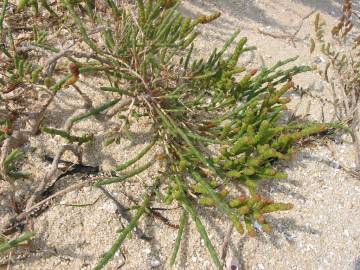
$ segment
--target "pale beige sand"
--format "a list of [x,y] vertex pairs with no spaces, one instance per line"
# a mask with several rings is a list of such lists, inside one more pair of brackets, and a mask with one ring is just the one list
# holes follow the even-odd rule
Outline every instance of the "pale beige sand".
[[[228,257],[238,261],[241,269],[329,269],[339,269],[360,270],[360,181],[351,177],[338,168],[337,161],[353,166],[352,146],[339,141],[330,143],[337,156],[335,161],[327,147],[319,145],[304,150],[297,154],[292,162],[282,164],[289,175],[289,180],[275,181],[264,185],[261,191],[277,200],[294,203],[295,207],[292,211],[272,215],[271,220],[275,232],[254,239],[233,234]],[[306,20],[296,39],[296,48],[284,39],[278,39],[260,34],[258,28],[273,34],[293,33],[303,17],[316,8],[326,19],[329,27],[334,24],[340,12],[340,1],[324,0],[278,0],[248,1],[244,0],[198,1],[184,1],[182,9],[188,16],[219,9],[223,15],[219,20],[200,29],[202,34],[198,42],[200,54],[207,54],[216,46],[220,46],[238,28],[242,29],[241,35],[249,37],[249,43],[257,46],[258,50],[254,55],[248,54],[244,60],[255,67],[260,67],[262,58],[267,65],[273,64],[278,60],[298,55],[297,64],[313,64],[318,58],[309,55],[309,37],[313,32],[312,17]],[[121,226],[118,217],[115,213],[115,206],[100,191],[93,188],[85,188],[79,191],[73,192],[54,202],[53,206],[36,220],[34,225],[38,234],[35,241],[32,255],[16,259],[11,269],[91,269],[98,260],[99,256],[109,248],[116,237],[116,230]],[[122,250],[126,257],[126,263],[121,269],[131,270],[140,269],[169,269],[167,259],[171,253],[177,232],[155,219],[147,219],[142,225],[148,235],[154,236],[154,240],[150,242],[134,239],[127,240]],[[187,230],[187,237],[182,243],[180,255],[175,269],[212,269],[210,258],[192,222]],[[89,147],[84,161],[91,164],[99,164],[105,170],[135,154],[142,146],[145,140],[141,140],[135,148],[129,148],[130,142],[101,150],[97,143]],[[200,211],[210,234],[210,238],[219,250],[228,225],[223,216],[210,209]],[[31,147],[38,147],[28,159],[37,177],[43,173],[40,169],[44,165],[40,158],[45,152],[55,153],[54,141],[50,141],[48,136],[44,135],[31,142]],[[139,198],[142,187],[138,179],[121,186],[112,186],[108,189],[123,203],[129,203],[122,191],[130,192],[132,196]],[[296,77],[295,81],[303,87],[312,87],[320,95],[329,95],[327,83],[322,90],[321,76],[309,73]],[[79,126],[79,130],[107,129],[100,123],[86,122]],[[320,119],[320,104],[314,102],[310,109],[310,119]],[[78,106],[76,95],[71,104],[63,104],[61,97],[56,101],[69,112]],[[123,256],[117,255],[107,269],[117,269],[123,263]],[[173,223],[178,223],[179,213],[175,210],[163,212]],[[7,215],[6,201],[0,198],[0,213],[2,218]],[[94,205],[80,208],[66,206],[62,204],[80,204],[93,202],[99,198]],[[146,133],[147,124],[143,123],[137,126],[137,132]],[[299,111],[300,115],[306,111],[308,100],[305,100]],[[142,174],[141,179],[146,182],[151,181],[152,175]],[[67,177],[63,184],[74,183],[77,177]],[[330,107],[325,110],[328,119],[332,112]],[[294,105],[298,100],[298,96],[293,93]],[[106,97],[98,97],[98,103]]]

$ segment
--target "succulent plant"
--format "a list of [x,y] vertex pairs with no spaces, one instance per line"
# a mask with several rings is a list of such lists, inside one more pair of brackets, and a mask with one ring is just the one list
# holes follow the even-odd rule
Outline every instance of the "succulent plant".
[[[105,122],[118,115],[123,120],[122,125],[109,132],[105,147],[128,135],[131,124],[130,117],[142,118],[151,123],[152,140],[135,156],[113,168],[110,175],[97,180],[93,185],[98,188],[107,185],[120,185],[134,176],[149,169],[156,163],[160,163],[163,168],[151,187],[144,189],[144,201],[136,207],[136,211],[127,227],[122,230],[112,248],[103,255],[95,269],[101,269],[110,261],[123,242],[144,215],[152,213],[148,209],[155,200],[167,204],[176,202],[184,208],[170,264],[175,262],[188,218],[192,219],[205,243],[216,268],[223,269],[220,261],[197,211],[198,207],[216,207],[231,221],[240,234],[257,235],[253,224],[258,223],[266,233],[272,230],[266,219],[267,213],[292,209],[292,204],[275,202],[258,194],[257,187],[264,179],[276,179],[288,177],[276,165],[276,161],[290,159],[300,139],[326,131],[329,127],[325,124],[288,122],[280,122],[290,100],[286,94],[294,87],[293,76],[312,69],[307,66],[284,67],[297,58],[280,61],[272,67],[264,67],[257,71],[237,64],[242,54],[256,48],[247,44],[247,38],[238,38],[239,31],[235,32],[220,49],[216,49],[206,58],[198,58],[194,51],[196,47],[197,26],[211,22],[221,16],[218,12],[193,18],[184,16],[178,10],[179,3],[175,1],[136,0],[136,8],[115,5],[113,0],[106,1],[105,12],[95,8],[98,2],[63,0],[51,7],[46,1],[41,1],[41,7],[37,6],[37,1],[19,1],[16,12],[29,12],[28,7],[33,5],[35,17],[44,12],[56,20],[55,28],[65,27],[71,30],[74,40],[81,45],[75,48],[62,48],[49,39],[43,24],[33,24],[32,39],[25,42],[15,43],[11,29],[2,27],[2,35],[7,34],[6,42],[1,49],[10,63],[4,67],[9,76],[1,78],[2,91],[15,91],[21,87],[40,88],[50,92],[52,98],[60,92],[72,87],[85,97],[89,106],[87,110],[68,119],[63,129],[42,125],[38,131],[65,138],[69,144],[78,147],[92,141],[95,134],[74,135],[72,131],[74,126],[85,119],[100,118]],[[113,93],[112,98],[96,108],[91,105],[91,99],[77,86],[80,76],[87,78],[93,76],[104,78],[104,84],[96,91]],[[142,159],[145,155],[150,155],[155,147],[162,149],[160,155],[154,155],[145,165]],[[50,57],[43,66],[35,59],[44,52]],[[244,187],[249,191],[239,197],[239,186]],[[88,29],[88,25],[95,22],[99,27],[93,31]],[[2,14],[6,14],[7,1],[4,1]],[[46,112],[51,99],[42,110]],[[231,51],[230,46],[235,43],[235,48]]]

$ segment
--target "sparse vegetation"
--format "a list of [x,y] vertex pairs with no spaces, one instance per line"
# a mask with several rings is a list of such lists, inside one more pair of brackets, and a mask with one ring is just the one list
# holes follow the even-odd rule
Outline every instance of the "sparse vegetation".
[[[300,73],[310,71],[311,67],[303,66],[285,67],[296,59],[280,60],[276,65],[256,70],[237,65],[242,54],[256,48],[247,44],[247,37],[238,38],[239,32],[234,33],[222,48],[214,50],[207,59],[198,59],[194,51],[196,47],[197,26],[213,22],[221,13],[199,16],[193,19],[180,14],[177,1],[136,0],[136,8],[130,5],[119,6],[113,1],[81,1],[64,0],[51,4],[47,1],[35,1],[3,2],[0,23],[3,61],[0,65],[1,106],[0,111],[2,125],[0,171],[2,178],[14,187],[9,192],[14,205],[18,205],[17,214],[9,220],[2,229],[2,233],[16,232],[18,228],[32,229],[26,222],[46,199],[41,197],[53,178],[60,159],[65,151],[72,151],[77,157],[78,163],[82,164],[83,146],[93,141],[98,134],[79,133],[75,128],[78,122],[95,119],[106,122],[117,119],[103,142],[104,148],[125,138],[132,139],[131,125],[140,119],[151,123],[152,138],[144,149],[124,163],[117,166],[105,177],[101,175],[58,192],[56,196],[86,185],[101,187],[120,184],[160,163],[161,168],[151,186],[144,187],[142,204],[132,206],[135,212],[110,250],[101,257],[95,269],[102,269],[112,258],[127,237],[145,215],[152,215],[151,204],[156,201],[165,204],[176,203],[184,209],[170,264],[175,262],[188,217],[194,222],[217,269],[222,269],[223,265],[209,238],[197,209],[201,207],[215,207],[231,221],[238,232],[256,236],[255,223],[266,233],[272,230],[265,216],[272,212],[292,209],[292,204],[272,201],[257,194],[257,187],[262,180],[288,177],[276,165],[277,160],[289,160],[298,147],[297,142],[303,138],[327,131],[328,125],[315,123],[280,122],[290,100],[285,94],[295,86],[292,78]],[[54,158],[43,179],[33,179],[37,186],[25,202],[19,202],[14,190],[21,187],[13,184],[17,177],[32,177],[19,171],[20,150],[30,136],[38,136],[39,133],[62,137],[66,142]],[[84,100],[84,108],[66,119],[62,128],[43,120],[51,113],[51,106],[55,96],[71,88]],[[80,84],[94,78],[104,83],[97,92],[109,94],[106,103],[94,106],[92,98]],[[39,104],[39,95],[46,93],[47,99]],[[30,26],[26,36],[17,31]],[[142,162],[145,155],[150,156],[149,162]]]
[[360,148],[359,125],[359,100],[360,78],[360,64],[359,60],[360,36],[356,36],[352,35],[353,25],[352,19],[359,19],[353,16],[352,0],[345,0],[343,6],[343,14],[338,23],[333,27],[331,32],[332,40],[326,40],[326,31],[324,28],[325,22],[318,13],[314,22],[316,38],[311,39],[311,54],[317,47],[326,60],[326,65],[324,69],[320,71],[326,81],[330,83],[332,91],[333,98],[330,102],[334,109],[334,120],[340,122],[346,126],[350,132],[354,146],[354,153],[356,164],[355,171],[359,172],[360,168]]

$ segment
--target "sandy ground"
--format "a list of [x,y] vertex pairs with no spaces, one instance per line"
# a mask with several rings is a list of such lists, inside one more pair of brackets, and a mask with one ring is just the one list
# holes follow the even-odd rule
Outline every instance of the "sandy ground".
[[[291,162],[281,164],[289,175],[288,179],[264,184],[260,191],[276,200],[293,203],[295,207],[292,211],[271,215],[271,222],[275,231],[269,235],[263,234],[256,239],[233,234],[228,257],[238,264],[240,269],[320,269],[343,269],[360,270],[360,181],[350,176],[340,169],[338,162],[353,167],[352,147],[341,139],[324,145],[316,145],[299,152]],[[292,34],[298,27],[302,18],[315,9],[328,21],[328,27],[334,24],[341,11],[340,1],[324,0],[257,0],[247,1],[243,0],[205,1],[183,1],[182,9],[184,13],[190,15],[217,10],[222,11],[222,17],[217,21],[200,29],[201,36],[198,42],[199,54],[208,54],[214,47],[219,46],[237,29],[242,29],[241,35],[249,37],[249,43],[258,47],[257,53],[245,55],[244,61],[255,67],[274,64],[278,60],[299,55],[298,64],[308,64],[321,63],[321,58],[309,55],[309,39],[313,32],[314,15],[305,21],[295,40],[296,47],[286,39],[276,38],[260,33],[258,29],[276,35]],[[86,188],[66,195],[53,203],[53,207],[36,219],[34,225],[38,234],[31,250],[31,256],[18,256],[11,269],[91,269],[103,252],[107,251],[116,237],[116,230],[122,226],[112,202],[99,191],[93,188]],[[147,235],[154,237],[153,241],[147,242],[134,238],[127,240],[122,250],[125,258],[119,253],[106,269],[118,269],[125,262],[121,269],[129,270],[142,269],[169,269],[167,260],[176,237],[176,231],[155,219],[148,219],[141,225]],[[195,228],[191,222],[187,228],[188,234],[182,243],[181,250],[175,269],[213,269],[206,250]],[[88,147],[85,158],[86,164],[99,165],[105,170],[131,156],[143,146],[145,140],[140,140],[133,150],[128,142],[99,151],[96,142]],[[210,238],[219,250],[225,235],[228,225],[221,216],[209,208],[200,212],[210,233]],[[45,135],[30,143],[33,152],[29,157],[29,162],[38,178],[41,174],[41,156],[46,152],[54,153],[53,143]],[[121,192],[130,190],[133,197],[140,198],[140,182],[149,182],[152,177],[151,173],[140,175],[142,181],[130,182],[122,187],[112,186],[108,189],[125,205],[130,202]],[[310,89],[319,95],[329,95],[328,86],[318,75],[309,73],[298,76],[295,81],[303,87]],[[321,119],[320,104],[305,98],[297,114],[303,115],[309,107],[309,119]],[[57,101],[68,112],[77,107],[76,96],[71,103],[64,104],[61,95]],[[85,123],[78,130],[107,129],[100,123]],[[163,212],[174,224],[178,223],[179,213],[175,210]],[[5,199],[0,198],[0,215],[5,218],[9,213]],[[145,136],[148,126],[144,123],[137,126],[136,132]],[[76,176],[65,178],[60,185],[66,185],[77,180]],[[71,207],[64,204],[85,204],[95,202],[92,206],[83,207]],[[329,119],[333,110],[325,107],[325,118]],[[292,93],[294,107],[299,100],[299,95]],[[99,102],[107,97],[98,97]],[[330,149],[335,153],[335,158]]]

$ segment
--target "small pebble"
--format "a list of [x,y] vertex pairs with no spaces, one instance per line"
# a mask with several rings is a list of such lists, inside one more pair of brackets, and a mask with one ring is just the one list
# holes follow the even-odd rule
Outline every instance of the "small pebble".
[[161,265],[160,261],[156,259],[152,259],[150,262],[150,264],[151,268],[155,268],[160,266]]
[[106,211],[106,212],[111,213],[115,213],[116,209],[116,205],[110,201],[105,202],[103,205],[102,204],[99,208]]
[[325,63],[326,62],[324,58],[322,57],[316,57],[314,61],[314,63],[318,64],[323,63]]

